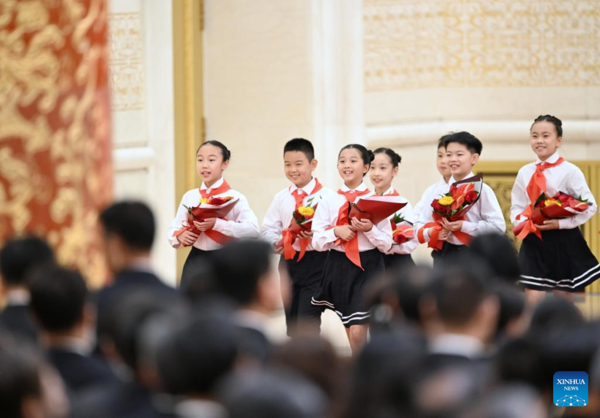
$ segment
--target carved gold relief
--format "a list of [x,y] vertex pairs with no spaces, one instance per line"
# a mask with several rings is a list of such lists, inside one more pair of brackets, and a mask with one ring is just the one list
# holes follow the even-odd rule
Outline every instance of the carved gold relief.
[[542,2],[523,0],[364,0],[365,87],[367,92],[388,91],[419,88],[478,86],[496,87],[589,86],[600,86],[600,34],[597,29],[600,25],[600,3],[596,0],[550,0]]
[[95,286],[107,279],[96,222],[98,210],[110,201],[112,193],[112,179],[108,98],[107,55],[107,16],[105,0],[0,0],[0,246],[9,236],[33,233],[45,236],[55,248],[60,261],[81,269]]
[[110,70],[112,110],[117,111],[139,110],[144,108],[144,78],[142,32],[141,14],[137,12],[130,13],[112,13],[109,17]]

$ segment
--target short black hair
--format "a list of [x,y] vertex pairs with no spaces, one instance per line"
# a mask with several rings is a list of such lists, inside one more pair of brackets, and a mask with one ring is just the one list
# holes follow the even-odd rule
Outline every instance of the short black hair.
[[207,145],[211,145],[216,147],[220,149],[223,157],[223,161],[225,162],[230,160],[231,156],[231,151],[222,143],[218,141],[214,140],[208,140],[210,141],[206,141],[200,145],[196,153],[197,155],[201,148]]
[[400,155],[398,154],[393,150],[389,148],[382,148],[384,147],[376,149],[373,153],[373,154],[377,154],[382,153],[387,155],[390,159],[392,163],[393,167],[398,167],[398,166],[402,159]]
[[157,355],[157,368],[166,392],[176,395],[210,395],[221,378],[227,373],[232,370],[238,355],[238,340],[237,329],[229,319],[196,315],[173,326],[170,331],[164,337],[159,345]]
[[3,279],[7,284],[18,285],[25,285],[28,273],[35,267],[54,261],[54,255],[52,250],[48,244],[40,238],[33,236],[9,239],[0,252],[0,270]]
[[461,257],[462,263],[458,264],[441,265],[439,269],[434,270],[433,279],[430,284],[429,292],[434,298],[440,318],[446,323],[454,325],[464,325],[474,318],[482,302],[491,294],[490,290],[476,269],[483,266],[478,266],[477,260],[469,261],[471,257]]
[[139,331],[149,320],[156,316],[170,313],[173,308],[176,304],[172,298],[166,299],[156,292],[148,289],[139,289],[134,292],[128,293],[116,298],[114,307],[110,313],[109,324],[107,324],[106,331],[114,343],[120,357],[123,361],[131,370],[135,372],[139,371],[139,363],[141,347],[141,339],[142,335]]
[[448,134],[439,138],[438,143],[437,149],[439,150],[439,148],[445,148],[445,143],[446,139],[452,134]]
[[468,132],[463,131],[461,132],[453,133],[446,136],[444,140],[444,145],[446,149],[450,143],[458,143],[463,145],[472,153],[481,155],[482,149],[482,144],[480,140],[476,137]]
[[152,210],[145,203],[137,201],[121,201],[111,205],[102,211],[100,215],[100,220],[107,234],[114,234],[121,238],[128,247],[139,250],[147,251],[151,250],[153,244],[155,233],[155,219]]
[[88,294],[88,290],[84,279],[79,272],[56,265],[50,265],[45,268],[36,270],[32,275],[30,281],[30,291],[31,295],[30,306],[42,329],[51,332],[67,331],[77,324],[82,318]]
[[8,418],[18,418],[22,416],[22,406],[24,401],[29,398],[42,399],[42,387],[40,374],[42,362],[38,354],[27,346],[23,346],[23,344],[17,344],[7,336],[1,335],[0,338],[0,411],[2,411],[2,416]]
[[468,249],[470,253],[480,257],[484,260],[493,271],[493,275],[510,283],[516,283],[520,277],[520,269],[519,265],[518,254],[513,244],[506,235],[498,233],[485,233],[475,237]]
[[241,240],[227,244],[213,256],[214,270],[216,274],[215,284],[218,292],[230,298],[239,305],[246,305],[255,299],[260,279],[269,272],[271,265],[271,259],[272,247],[266,242],[258,240]]
[[310,163],[315,157],[314,148],[312,144],[309,140],[302,138],[294,138],[286,143],[284,147],[284,153],[291,152],[295,151],[304,153],[304,154]]
[[562,137],[563,133],[562,125],[562,121],[558,118],[554,116],[550,115],[539,115],[534,121],[530,129],[536,124],[536,123],[544,121],[552,123],[555,127],[557,134],[558,137]]

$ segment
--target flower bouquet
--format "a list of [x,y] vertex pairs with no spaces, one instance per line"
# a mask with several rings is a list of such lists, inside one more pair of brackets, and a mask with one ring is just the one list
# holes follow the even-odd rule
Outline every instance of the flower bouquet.
[[[425,229],[431,228],[430,238],[428,246],[436,251],[442,250],[443,242],[438,240],[439,232],[443,229],[441,221],[444,218],[451,222],[464,220],[466,214],[480,198],[481,191],[483,187],[483,176],[480,174],[455,183],[451,185],[449,192],[434,200],[431,204],[434,222],[426,223],[418,232],[418,236],[419,242],[424,243],[425,241],[423,233]],[[465,245],[469,245],[472,239],[470,235],[460,231],[453,231],[452,234]]]
[[[183,206],[188,210],[188,218],[180,230],[175,232],[175,237],[186,231],[190,231],[199,235],[201,232],[194,226],[194,221],[201,222],[210,218],[219,218],[224,219],[226,215],[230,212],[240,199],[229,196],[222,196],[201,198],[198,206],[192,207]],[[221,233],[213,230],[203,232],[208,236],[215,241],[223,244],[230,239]]]
[[400,202],[397,197],[383,196],[370,196],[361,198],[356,202],[351,204],[348,216],[350,220],[354,218],[363,219],[368,219],[375,225],[386,219],[391,215],[406,206],[407,202]]
[[[583,212],[589,208],[590,204],[587,200],[585,200],[580,196],[576,198],[567,194],[562,192],[557,192],[554,196],[549,197],[544,193],[541,194],[533,205],[533,209],[529,218],[534,225],[543,225],[545,220],[566,218],[575,216]],[[529,232],[533,232],[541,238],[541,235],[537,229],[533,230],[532,226],[526,220],[514,228],[513,233],[523,240]],[[525,234],[521,234],[525,228],[526,224],[528,227]]]
[[[305,232],[310,232],[312,229],[312,222],[316,209],[317,205],[312,205],[314,197],[307,201],[307,205],[300,207],[293,212],[291,221],[289,227],[282,232],[283,253],[286,260],[293,259],[296,253],[293,244],[300,233]],[[298,258],[298,262],[302,259],[310,242],[310,238],[300,238],[300,254]]]
[[404,243],[414,238],[414,229],[412,225],[404,220],[400,215],[396,213],[390,221],[391,222],[392,234],[394,245],[399,245]]

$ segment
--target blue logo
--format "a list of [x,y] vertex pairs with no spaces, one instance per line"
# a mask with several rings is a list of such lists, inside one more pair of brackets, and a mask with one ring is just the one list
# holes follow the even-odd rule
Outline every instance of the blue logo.
[[555,372],[554,377],[553,391],[554,405],[561,407],[584,407],[588,405],[588,374],[585,372]]

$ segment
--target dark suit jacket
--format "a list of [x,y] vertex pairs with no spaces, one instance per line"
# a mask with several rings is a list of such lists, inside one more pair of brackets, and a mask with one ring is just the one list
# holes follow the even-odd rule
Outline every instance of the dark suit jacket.
[[118,384],[118,380],[108,365],[101,360],[91,355],[86,355],[64,348],[52,348],[47,351],[47,357],[50,362],[58,371],[66,385],[71,395],[72,394],[98,386],[105,386]]
[[38,338],[38,330],[31,315],[29,306],[25,305],[7,305],[1,313],[0,311],[0,330],[4,330],[18,338],[37,344]]
[[104,335],[109,325],[111,312],[117,304],[118,300],[134,292],[145,291],[157,294],[167,299],[175,299],[178,293],[175,289],[167,285],[163,282],[154,274],[150,272],[128,269],[122,271],[116,275],[112,284],[99,290],[95,295],[94,300],[97,310],[97,323],[98,335]]

